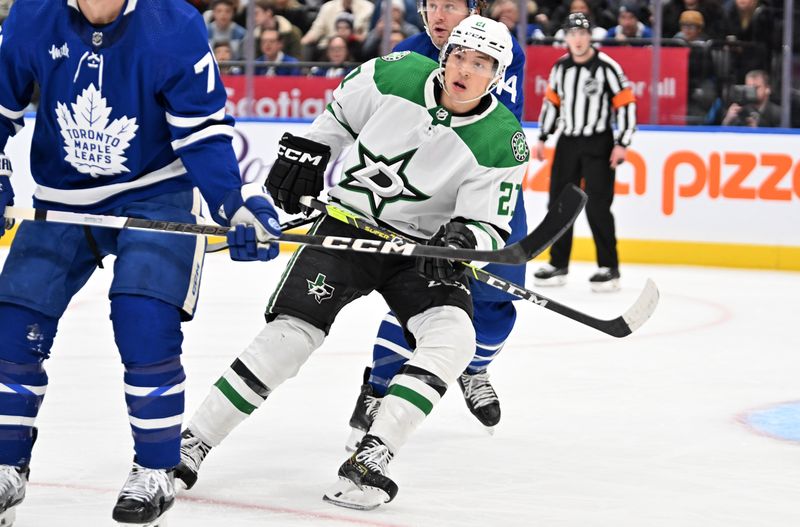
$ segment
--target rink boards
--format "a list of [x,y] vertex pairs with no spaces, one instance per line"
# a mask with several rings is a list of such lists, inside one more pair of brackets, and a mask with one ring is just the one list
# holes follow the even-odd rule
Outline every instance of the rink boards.
[[[743,132],[727,128],[644,127],[635,135],[627,162],[617,170],[616,196],[613,208],[616,219],[620,255],[622,262],[665,263],[800,270],[800,155],[800,133],[783,130]],[[285,131],[301,135],[308,125],[307,121],[240,120],[236,127],[235,147],[244,179],[250,181],[265,177],[275,156],[278,139]],[[523,187],[530,225],[534,225],[544,214],[554,142],[551,138],[545,162],[530,161]],[[14,162],[15,172],[13,180],[17,205],[28,206],[35,186],[29,176],[28,152],[33,122],[28,118],[28,125],[7,145],[6,152]],[[575,260],[594,260],[594,250],[588,225],[583,215],[576,224]],[[328,168],[327,185],[336,181],[341,169],[338,161]],[[535,144],[538,129],[534,125],[524,128],[530,145]],[[8,244],[10,237],[0,239],[0,245]],[[54,145],[54,153],[62,151]]]

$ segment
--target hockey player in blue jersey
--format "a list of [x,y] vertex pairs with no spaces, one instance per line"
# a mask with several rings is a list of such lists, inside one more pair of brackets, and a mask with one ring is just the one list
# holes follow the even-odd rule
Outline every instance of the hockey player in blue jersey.
[[[490,428],[500,421],[499,399],[488,378],[487,368],[503,347],[515,324],[516,311],[512,303],[513,297],[481,282],[470,280],[474,309],[474,323],[477,345],[473,359],[458,381],[469,409],[482,424]],[[385,394],[391,380],[412,355],[412,351],[394,314],[389,312],[380,325],[373,350],[373,365],[365,370],[363,385],[350,421],[352,432],[345,445],[348,450],[355,450],[361,438],[369,429],[381,399]],[[453,28],[469,15],[478,13],[483,6],[481,0],[418,0],[418,10],[427,31],[410,37],[398,44],[393,51],[414,51],[435,60],[439,59],[440,50],[447,41]],[[518,42],[512,37],[513,59],[502,81],[493,93],[521,122],[523,105],[523,75],[525,56]],[[527,220],[521,188],[509,189],[508,207],[513,207],[512,230],[508,243],[517,241],[527,235]],[[525,284],[525,265],[515,266],[492,264],[484,268],[517,284]]]
[[[179,0],[17,0],[0,32],[0,214],[13,200],[11,161],[2,153],[9,138],[19,131],[36,82],[41,92],[31,150],[31,172],[37,186],[33,198],[35,207],[196,223],[202,193],[216,222],[238,226],[229,237],[232,258],[240,260],[271,259],[278,253],[277,244],[264,245],[281,233],[275,211],[266,196],[242,183],[231,143],[233,119],[225,115],[226,94],[208,44],[203,19],[191,5]],[[110,316],[124,371],[124,389],[135,450],[134,464],[111,516],[122,524],[148,525],[158,521],[174,501],[174,468],[179,462],[180,431],[184,407],[181,323],[194,317],[205,247],[204,239],[170,234],[83,227],[42,222],[24,222],[17,232],[0,275],[0,525],[11,525],[15,508],[24,498],[36,429],[34,423],[49,382],[43,365],[50,353],[58,324],[70,300],[109,253],[116,256],[110,292]],[[91,398],[91,370],[73,382]],[[0,236],[10,222],[0,222]]]

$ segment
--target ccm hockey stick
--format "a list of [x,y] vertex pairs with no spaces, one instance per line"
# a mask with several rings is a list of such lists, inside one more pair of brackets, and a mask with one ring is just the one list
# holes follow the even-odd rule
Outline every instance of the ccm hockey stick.
[[[493,263],[516,264],[524,263],[530,258],[530,254],[537,254],[561,235],[573,222],[585,204],[586,195],[575,186],[569,186],[561,195],[554,208],[549,212],[538,227],[522,240],[498,250],[475,250],[426,245],[397,238],[383,240],[283,233],[277,238],[277,242],[314,246],[327,249],[373,253],[411,257],[423,256],[463,261],[476,261]],[[88,226],[166,232],[178,234],[212,236],[224,236],[232,229],[214,225],[185,223],[145,219],[37,209],[29,209],[10,206],[5,208],[4,217],[20,220],[46,221]]]
[[[612,336],[620,338],[629,335],[643,325],[650,317],[658,304],[659,292],[654,282],[648,278],[639,297],[623,315],[607,320],[596,318],[559,303],[542,295],[515,284],[475,266],[462,262],[468,272],[474,279],[547,309]],[[321,212],[357,228],[388,239],[404,236],[377,225],[354,213],[306,196],[300,200],[304,206]],[[542,247],[533,257],[546,247]]]

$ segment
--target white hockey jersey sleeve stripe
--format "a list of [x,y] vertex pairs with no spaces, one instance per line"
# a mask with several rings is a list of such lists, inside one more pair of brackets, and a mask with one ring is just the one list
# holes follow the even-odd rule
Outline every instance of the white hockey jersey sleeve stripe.
[[24,110],[17,111],[11,110],[1,105],[0,106],[0,115],[9,119],[14,120],[21,119],[24,115]]
[[197,117],[182,117],[166,112],[166,120],[169,125],[179,128],[193,128],[198,127],[210,121],[222,121],[225,116],[225,109],[221,108],[220,110],[210,115]]
[[153,172],[145,174],[132,181],[93,188],[69,190],[52,188],[38,185],[33,195],[38,199],[68,205],[85,206],[94,204],[126,191],[144,187],[169,179],[184,175],[187,171],[179,158],[169,165]]
[[477,242],[476,250],[497,250],[504,247],[505,243],[502,237],[495,228],[488,224],[476,222],[471,222],[467,224],[467,228],[475,235]]
[[179,150],[189,145],[216,135],[225,135],[230,137],[234,137],[233,127],[226,124],[220,124],[207,127],[186,137],[181,139],[173,140],[171,143],[173,150],[177,152]]

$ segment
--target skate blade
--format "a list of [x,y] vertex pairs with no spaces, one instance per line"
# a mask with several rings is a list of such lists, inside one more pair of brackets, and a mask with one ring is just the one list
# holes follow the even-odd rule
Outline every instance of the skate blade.
[[485,429],[487,433],[491,436],[493,436],[495,432],[495,427],[493,426],[484,426]]
[[348,438],[345,445],[345,450],[348,452],[355,452],[360,445],[361,440],[366,433],[363,431],[356,428],[351,428],[350,436]]
[[167,527],[168,525],[167,513],[165,512],[158,518],[150,522],[144,523],[136,523],[116,522],[116,525],[120,526],[131,527]]
[[590,282],[591,288],[593,292],[604,293],[620,291],[620,286],[619,279],[613,279],[606,282]]
[[0,527],[9,527],[14,524],[15,518],[15,514],[16,506],[13,506],[0,514]]
[[373,487],[365,486],[360,488],[350,480],[346,478],[340,478],[340,480],[324,494],[323,500],[338,506],[358,510],[372,510],[384,503],[390,501],[388,494],[382,490]]
[[566,276],[562,275],[547,279],[540,279],[534,278],[534,285],[540,287],[555,287],[562,286],[566,284]]

